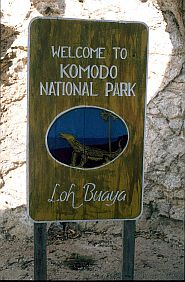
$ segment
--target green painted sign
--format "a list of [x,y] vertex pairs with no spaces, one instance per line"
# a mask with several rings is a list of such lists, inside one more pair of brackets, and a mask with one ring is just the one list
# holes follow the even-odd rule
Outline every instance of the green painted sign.
[[29,34],[29,52],[28,119],[28,163],[29,213],[31,218],[36,221],[64,221],[112,219],[133,219],[139,216],[142,210],[143,184],[143,158],[144,138],[147,58],[148,29],[143,23],[135,22],[122,22],[77,20],[54,18],[36,18],[30,23]]

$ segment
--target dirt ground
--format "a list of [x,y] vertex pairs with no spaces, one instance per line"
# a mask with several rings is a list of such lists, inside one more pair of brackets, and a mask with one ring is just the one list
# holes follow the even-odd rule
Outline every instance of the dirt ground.
[[[107,231],[101,230],[96,230],[93,226],[90,228],[80,228],[75,225],[69,225],[64,233],[62,226],[51,224],[48,228],[47,252],[48,260],[47,269],[48,280],[121,280],[122,250],[122,235],[120,231],[116,232],[113,228]],[[140,232],[136,232],[136,242],[135,265],[134,280],[184,280],[184,255],[183,246],[172,242],[166,242],[158,233]],[[33,237],[29,238],[25,235],[23,239],[13,235],[5,229],[2,233],[3,235],[0,240],[0,280],[34,280]]]

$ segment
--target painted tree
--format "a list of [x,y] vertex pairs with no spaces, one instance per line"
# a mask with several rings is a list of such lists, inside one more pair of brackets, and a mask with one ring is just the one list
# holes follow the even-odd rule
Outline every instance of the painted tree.
[[106,111],[102,111],[100,114],[103,120],[107,122],[108,122],[108,132],[109,148],[109,153],[111,153],[111,138],[112,124],[111,119],[116,120],[118,117],[113,114],[113,113]]

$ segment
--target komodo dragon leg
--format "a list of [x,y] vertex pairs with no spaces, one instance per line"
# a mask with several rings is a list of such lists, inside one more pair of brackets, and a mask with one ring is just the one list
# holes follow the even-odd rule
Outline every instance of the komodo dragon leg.
[[84,167],[85,163],[87,162],[87,158],[85,154],[82,154],[81,156],[81,160],[79,165],[77,166],[80,167]]
[[71,166],[76,166],[77,154],[77,153],[73,151],[72,156]]

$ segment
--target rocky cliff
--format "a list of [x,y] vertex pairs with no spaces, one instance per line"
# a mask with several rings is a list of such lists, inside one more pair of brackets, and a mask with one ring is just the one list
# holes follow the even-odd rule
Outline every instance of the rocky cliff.
[[27,117],[27,60],[28,26],[31,19],[37,16],[57,16],[69,18],[134,21],[143,21],[149,26],[149,53],[148,70],[147,115],[145,150],[145,176],[144,209],[143,215],[139,222],[141,228],[160,229],[163,233],[173,234],[172,227],[178,228],[179,232],[177,236],[182,236],[182,221],[184,217],[184,140],[183,131],[184,127],[185,75],[185,0],[132,0],[128,1],[114,0],[21,0],[2,0],[1,13],[1,136],[1,158],[0,187],[0,211],[3,216],[0,220],[9,227],[14,226],[14,232],[21,232],[19,226],[23,224],[26,228],[33,225],[26,216],[26,139]]

